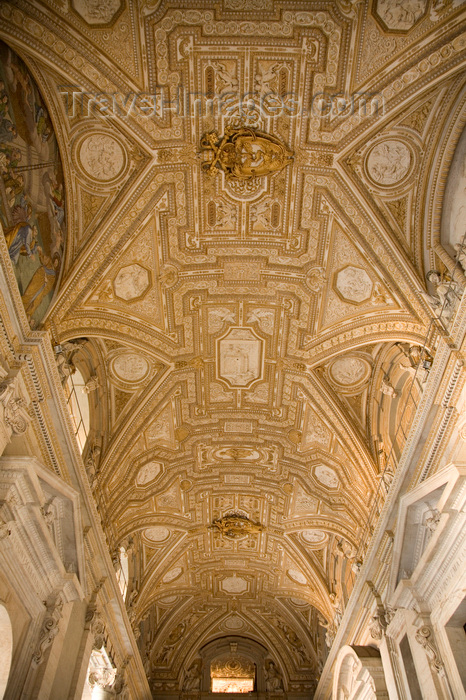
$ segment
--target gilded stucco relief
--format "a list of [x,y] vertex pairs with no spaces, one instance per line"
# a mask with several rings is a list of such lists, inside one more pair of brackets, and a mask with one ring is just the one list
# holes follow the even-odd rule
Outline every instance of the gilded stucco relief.
[[[187,659],[193,661],[201,643],[229,634],[248,634],[272,653],[282,649],[287,687],[306,691],[316,682],[326,646],[330,647],[366,551],[358,543],[392,443],[392,424],[401,416],[407,430],[413,407],[402,417],[403,385],[420,363],[418,351],[430,322],[432,298],[443,290],[425,285],[425,272],[439,267],[443,284],[448,274],[432,239],[427,260],[421,254],[425,204],[420,183],[428,180],[421,156],[431,154],[452,104],[464,104],[462,79],[454,71],[465,44],[455,27],[457,4],[440,9],[420,0],[316,3],[228,0],[215,4],[144,1],[135,20],[135,3],[125,0],[71,0],[69,14],[50,3],[68,29],[60,38],[47,18],[43,37],[64,74],[70,73],[85,97],[65,100],[63,82],[49,72],[45,80],[61,113],[59,143],[71,145],[66,156],[70,195],[76,209],[62,282],[46,325],[56,340],[87,339],[79,357],[98,368],[99,380],[86,459],[93,443],[100,455],[91,485],[111,548],[127,547],[134,571],[126,604],[153,691],[179,692]],[[450,19],[452,24],[441,52],[421,42],[410,44]],[[3,4],[0,22],[18,22],[24,8]],[[155,85],[158,98],[150,115],[136,95],[151,95]],[[456,218],[461,216],[458,193],[451,193]],[[434,75],[449,72],[447,89]],[[254,104],[241,99],[247,92],[257,95]],[[105,57],[91,61],[96,47]]]

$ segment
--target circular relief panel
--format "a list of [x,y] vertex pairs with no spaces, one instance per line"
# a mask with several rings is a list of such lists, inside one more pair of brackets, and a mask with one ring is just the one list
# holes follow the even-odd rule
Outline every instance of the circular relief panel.
[[302,572],[296,569],[288,569],[287,572],[288,577],[293,581],[301,585],[303,585],[307,583],[307,579],[306,578],[302,573]]
[[143,356],[138,353],[132,352],[124,352],[115,357],[110,364],[110,372],[119,380],[131,383],[135,383],[144,379],[148,374],[150,367],[149,363]]
[[331,364],[329,369],[330,375],[333,381],[341,386],[348,387],[359,384],[367,380],[370,374],[371,370],[370,364],[365,360],[356,356],[347,355],[338,358]]
[[127,160],[125,150],[120,142],[108,134],[98,132],[84,137],[78,146],[77,151],[78,161],[85,174],[92,179],[100,182],[109,183],[119,178],[125,169]]
[[320,530],[309,529],[301,531],[301,536],[304,541],[310,544],[315,545],[319,545],[324,544],[327,539],[327,534]]
[[369,152],[366,158],[366,171],[371,180],[377,185],[382,186],[389,187],[397,184],[404,179],[410,170],[413,160],[413,156],[407,145],[401,141],[393,139],[389,139],[377,143]]
[[169,583],[175,580],[180,577],[183,572],[183,571],[182,567],[175,567],[169,571],[163,576],[162,581],[164,583]]
[[170,533],[169,529],[163,526],[156,526],[145,529],[144,534],[145,538],[153,542],[162,542],[169,538]]

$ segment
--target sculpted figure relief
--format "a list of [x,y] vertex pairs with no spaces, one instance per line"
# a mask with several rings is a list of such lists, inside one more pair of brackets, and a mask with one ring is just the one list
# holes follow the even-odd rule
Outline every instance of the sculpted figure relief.
[[402,30],[409,30],[423,14],[426,8],[427,0],[378,0],[377,7],[377,12],[389,29]]
[[436,316],[442,316],[447,319],[451,318],[455,305],[459,297],[457,284],[447,275],[443,275],[435,270],[430,270],[426,275],[427,281],[431,283],[435,290],[435,296],[429,295],[423,295],[434,309]]
[[106,24],[111,21],[121,5],[121,0],[73,0],[73,4],[75,9],[89,25],[96,25]]
[[407,146],[400,141],[392,140],[388,140],[376,145],[371,151],[367,159],[367,170],[372,180],[381,185],[389,186],[395,184],[403,179],[409,170],[411,163],[411,155]]
[[200,691],[201,675],[202,663],[201,659],[197,659],[197,660],[193,662],[186,672],[183,683],[183,691],[187,692]]
[[371,296],[373,288],[373,283],[366,271],[361,268],[353,266],[348,266],[339,272],[336,279],[336,288],[344,299],[357,304],[369,299]]
[[365,361],[357,357],[345,356],[334,361],[331,366],[330,372],[334,380],[340,384],[349,386],[356,383],[362,379],[368,370],[368,366]]
[[283,692],[283,681],[280,673],[271,659],[266,664],[265,674],[266,688],[266,692]]

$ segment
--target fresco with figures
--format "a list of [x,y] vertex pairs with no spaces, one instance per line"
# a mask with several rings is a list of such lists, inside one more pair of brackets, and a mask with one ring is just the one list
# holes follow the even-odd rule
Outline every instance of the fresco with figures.
[[49,115],[39,91],[24,62],[6,45],[0,42],[0,217],[4,235],[28,319],[32,329],[39,325],[49,307],[58,279],[63,253],[66,229],[63,174],[57,142]]

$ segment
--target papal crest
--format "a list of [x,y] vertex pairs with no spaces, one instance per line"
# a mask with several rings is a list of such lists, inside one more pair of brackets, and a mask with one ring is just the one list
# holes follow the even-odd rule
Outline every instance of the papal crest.
[[264,527],[259,523],[254,522],[244,515],[237,513],[231,513],[213,521],[209,528],[218,530],[221,534],[221,535],[230,539],[238,539],[243,538],[250,534],[258,533],[263,531]]
[[227,179],[246,180],[271,174],[282,169],[293,160],[293,153],[280,140],[273,136],[247,127],[236,127],[228,126],[225,130],[225,134],[220,138],[216,132],[208,133],[203,136],[200,143],[202,149],[213,151],[213,161],[202,163],[202,167],[209,175],[215,175],[219,169],[223,170],[226,174]]

